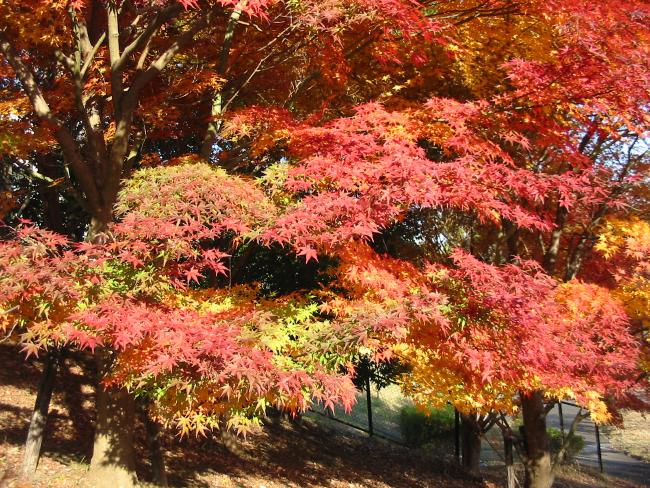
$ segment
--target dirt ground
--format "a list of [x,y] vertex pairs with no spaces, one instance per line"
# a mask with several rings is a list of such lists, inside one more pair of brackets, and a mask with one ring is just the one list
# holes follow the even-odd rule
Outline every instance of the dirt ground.
[[650,461],[650,414],[644,414],[632,411],[627,411],[623,413],[624,425],[625,429],[612,429],[608,430],[609,439],[614,447],[634,457]]
[[[217,435],[210,438],[179,438],[170,433],[166,437],[164,446],[170,484],[175,487],[290,488],[326,487],[331,488],[401,488],[420,487],[445,488],[476,487],[495,488],[503,485],[502,469],[492,468],[483,472],[483,479],[470,479],[464,476],[450,458],[440,459],[412,450],[307,418],[298,423],[282,418],[271,419],[263,432],[243,440]],[[39,360],[23,361],[12,346],[0,345],[0,488],[34,488],[51,487],[90,488],[85,480],[92,449],[93,403],[94,396],[92,362],[80,357],[67,359],[58,378],[40,464],[33,484],[20,483],[16,476],[20,466],[22,449],[34,400],[41,364]],[[560,473],[557,484],[558,488],[632,488],[636,485],[586,472],[567,469]],[[151,475],[143,440],[142,429],[140,425],[137,430],[138,444],[138,475],[146,487]]]

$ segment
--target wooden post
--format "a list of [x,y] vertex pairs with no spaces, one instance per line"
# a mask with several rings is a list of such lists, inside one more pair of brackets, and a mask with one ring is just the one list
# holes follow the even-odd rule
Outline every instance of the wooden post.
[[366,379],[367,408],[368,422],[368,431],[370,436],[374,435],[373,434],[373,425],[372,412],[371,399],[370,380],[369,375]]
[[595,425],[595,429],[597,448],[598,461],[599,465],[599,469],[601,473],[604,473],[604,468],[603,463],[601,446],[601,442],[598,424],[593,424]]
[[503,438],[504,442],[504,457],[506,469],[506,484],[507,488],[515,488],[516,484],[516,480],[514,468],[513,443],[512,438],[505,434]]
[[458,464],[460,464],[460,415],[457,409],[454,409],[455,415],[455,434],[454,438],[455,442],[455,456]]

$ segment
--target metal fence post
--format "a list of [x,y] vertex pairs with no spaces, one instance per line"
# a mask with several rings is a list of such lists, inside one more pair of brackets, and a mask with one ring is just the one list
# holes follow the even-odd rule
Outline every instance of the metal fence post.
[[374,435],[373,434],[373,422],[372,415],[371,396],[370,383],[370,379],[368,376],[366,379],[366,388],[367,404],[368,426],[368,431],[370,436]]
[[565,440],[565,430],[563,413],[562,406],[562,401],[558,401],[558,410],[560,426],[561,432],[562,440],[563,444]]
[[455,407],[454,411],[455,415],[455,429],[454,433],[455,449],[455,456],[458,464],[460,464],[460,415],[457,409]]
[[604,469],[602,455],[601,442],[599,429],[598,424],[595,423],[595,431],[597,447],[597,453],[598,457],[599,469],[601,473],[604,473]]

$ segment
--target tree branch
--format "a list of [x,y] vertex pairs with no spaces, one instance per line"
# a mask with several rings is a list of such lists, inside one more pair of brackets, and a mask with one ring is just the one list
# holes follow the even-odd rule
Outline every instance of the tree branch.
[[83,93],[84,85],[81,62],[84,58],[84,66],[88,69],[101,42],[105,35],[101,36],[95,46],[91,45],[88,36],[85,22],[79,23],[75,12],[71,9],[71,18],[77,43],[73,64],[69,65],[75,88],[74,92],[76,105],[83,124],[92,159],[95,166],[95,180],[97,185],[101,185],[101,179],[96,177],[101,175],[107,158],[107,151],[101,128],[101,118],[95,109],[89,114],[86,104],[86,98]]
[[113,100],[113,105],[115,116],[116,125],[121,117],[121,101],[123,93],[122,75],[121,71],[118,67],[121,58],[119,38],[119,18],[117,5],[113,1],[109,1],[106,8],[107,14],[107,30],[108,36],[109,56],[111,68],[111,89]]
[[188,45],[194,38],[196,34],[207,27],[221,9],[220,7],[214,7],[205,14],[200,17],[184,32],[174,39],[165,51],[156,58],[147,69],[140,72],[135,78],[125,97],[129,99],[129,103],[133,102],[139,91],[161,72],[180,50]]
[[554,274],[556,262],[560,247],[560,241],[566,222],[568,214],[567,208],[558,203],[556,212],[555,227],[551,234],[551,238],[543,259],[543,269],[551,276]]
[[93,213],[101,210],[102,204],[99,193],[92,175],[82,158],[75,140],[63,123],[53,114],[38,85],[33,74],[18,55],[2,30],[0,32],[0,50],[13,69],[31,103],[35,113],[39,118],[53,127],[55,136],[61,147],[65,157],[71,166],[75,176],[85,196],[87,206]]
[[106,37],[106,33],[104,31],[100,36],[96,43],[86,57],[83,65],[80,70],[80,74],[81,80],[84,80],[91,64],[99,48],[103,43]]
[[545,415],[548,415],[559,402],[557,401],[554,401],[547,403],[544,408],[544,411]]
[[122,72],[129,58],[132,54],[145,47],[160,28],[168,21],[175,17],[180,12],[182,8],[177,2],[159,12],[151,23],[129,44],[125,47],[119,59],[112,68],[113,70]]
[[566,455],[571,439],[575,434],[577,428],[580,422],[590,416],[587,410],[583,415],[581,408],[578,412],[574,418],[568,431],[565,437],[562,445],[555,456],[553,460],[553,470],[555,470],[563,461]]
[[[119,95],[119,100],[116,100],[116,93],[113,91],[113,103],[119,105],[116,109],[116,116],[115,121],[116,127],[107,167],[103,192],[104,200],[111,203],[115,200],[123,174],[124,164],[128,151],[132,120],[138,101],[138,97],[141,90],[163,70],[179,51],[191,43],[197,33],[206,28],[222,8],[218,6],[211,9],[194,21],[188,29],[173,40],[166,50],[156,58],[146,70],[137,72],[129,89]],[[113,67],[113,58],[116,64],[119,60],[118,51],[115,46],[111,58]],[[121,91],[121,81],[118,87]]]
[[[216,139],[221,126],[221,121],[214,120],[224,112],[223,101],[225,87],[221,87],[214,96],[211,105],[211,118],[208,124],[201,148],[200,153],[205,159],[209,159],[212,152],[212,147]],[[218,64],[217,69],[217,73],[220,77],[224,76],[227,70],[230,52],[234,36],[234,30],[241,16],[243,9],[249,0],[240,0],[231,13],[227,24]]]

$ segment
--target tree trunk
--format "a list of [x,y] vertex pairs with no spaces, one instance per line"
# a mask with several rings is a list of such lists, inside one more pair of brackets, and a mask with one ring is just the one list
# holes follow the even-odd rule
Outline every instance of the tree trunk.
[[549,438],[546,429],[546,415],[542,392],[537,391],[527,395],[522,395],[521,403],[522,407],[525,456],[524,464],[525,472],[525,488],[551,488],[554,480]]
[[[91,468],[89,473],[91,484],[94,488],[127,488],[134,487],[137,480],[135,469],[134,436],[135,398],[129,392],[121,388],[106,388],[100,383],[97,388],[96,395],[96,405],[97,417]],[[99,379],[103,378],[109,369],[110,358],[107,352],[103,351],[97,353]]]
[[[45,430],[53,388],[61,355],[59,349],[53,348],[47,355],[37,394],[36,400],[30,423],[28,434],[26,441],[21,475],[23,479],[28,480],[32,477],[36,470],[39,462],[42,443],[45,434]],[[63,231],[62,215],[57,192],[51,185],[44,185],[41,189],[42,198],[45,203],[45,222],[48,229],[59,233]],[[51,159],[51,155],[37,157],[37,164],[43,174],[53,179],[57,178],[55,163]]]
[[167,487],[168,483],[165,466],[164,455],[160,440],[161,440],[160,427],[158,423],[150,418],[149,414],[146,409],[143,412],[143,419],[146,430],[147,445],[149,450],[153,476],[153,483],[158,486]]
[[461,417],[461,435],[462,457],[462,466],[464,470],[473,475],[478,475],[480,468],[481,442],[481,430],[476,415],[463,415]]
[[27,480],[31,478],[37,469],[44,435],[53,388],[59,361],[59,351],[54,349],[48,353],[44,368],[39,386],[25,446],[22,469],[22,478]]
[[[135,398],[129,392],[122,388],[105,388],[100,381],[110,372],[111,358],[110,352],[103,350],[98,350],[95,355],[99,383],[96,388],[96,426],[91,464],[89,475],[93,488],[129,488],[135,486],[137,479],[135,468],[134,435],[135,419]],[[92,217],[86,239],[91,242],[100,243],[109,237],[105,233],[111,215],[99,215]]]

